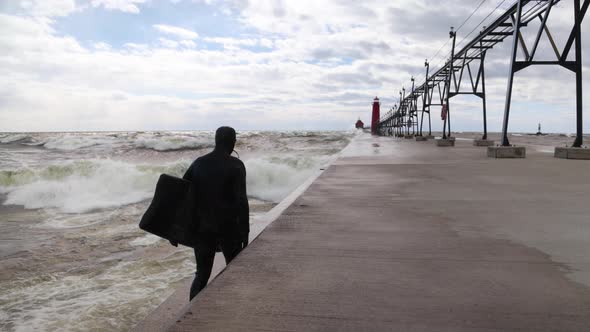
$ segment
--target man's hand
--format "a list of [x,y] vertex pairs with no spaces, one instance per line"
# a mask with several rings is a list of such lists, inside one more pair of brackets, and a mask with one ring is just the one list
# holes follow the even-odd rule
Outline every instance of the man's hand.
[[170,244],[175,247],[178,247],[178,243],[176,242],[171,241],[173,240],[169,240]]
[[246,234],[242,235],[240,242],[242,250],[243,249],[244,249],[248,246],[249,234],[250,233],[244,233]]

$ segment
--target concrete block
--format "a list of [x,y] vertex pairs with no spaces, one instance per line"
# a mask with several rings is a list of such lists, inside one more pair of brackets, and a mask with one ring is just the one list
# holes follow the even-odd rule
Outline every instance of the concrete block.
[[560,147],[556,147],[555,149],[554,156],[556,158],[564,159],[568,159],[568,153],[567,148]]
[[427,135],[429,136],[424,136],[429,140],[435,139],[435,136],[433,135]]
[[455,140],[447,139],[437,139],[436,142],[436,146],[441,147],[451,147],[455,146]]
[[590,149],[588,148],[563,147],[555,147],[555,158],[567,159],[584,160],[590,160]]
[[404,138],[407,139],[412,139],[415,137],[412,135],[405,135]]
[[488,157],[493,158],[526,158],[526,147],[508,146],[496,146],[494,147],[488,147],[487,153]]
[[416,141],[428,141],[428,138],[425,136],[416,136]]
[[490,140],[485,140],[481,139],[479,140],[474,140],[473,145],[479,147],[487,147],[494,146],[494,141]]

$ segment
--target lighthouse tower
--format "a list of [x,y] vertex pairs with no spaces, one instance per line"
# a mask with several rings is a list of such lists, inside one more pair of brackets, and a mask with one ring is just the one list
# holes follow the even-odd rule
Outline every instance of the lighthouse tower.
[[380,116],[380,102],[378,97],[375,97],[374,102],[373,100],[372,114],[371,131],[373,135],[378,135]]

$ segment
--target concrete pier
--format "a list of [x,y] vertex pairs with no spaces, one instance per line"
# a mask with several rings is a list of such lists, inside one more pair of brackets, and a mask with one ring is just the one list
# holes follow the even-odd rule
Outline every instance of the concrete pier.
[[526,158],[526,147],[520,146],[491,146],[487,148],[487,153],[488,157],[492,158],[509,159],[513,159]]
[[551,154],[530,152],[526,160],[488,159],[485,151],[472,146],[470,141],[456,141],[456,149],[440,149],[433,145],[365,135],[357,138],[333,164],[200,294],[170,327],[171,331],[277,331],[588,331],[590,323],[590,182],[586,164],[553,158]]
[[436,139],[436,146],[441,147],[451,147],[455,146],[455,139],[447,138],[448,139],[444,139],[440,138],[442,139]]
[[479,147],[488,147],[496,145],[494,144],[496,143],[492,140],[483,139],[473,140],[473,145]]
[[556,147],[554,155],[556,158],[566,159],[585,160],[590,160],[590,149],[588,148],[563,147]]

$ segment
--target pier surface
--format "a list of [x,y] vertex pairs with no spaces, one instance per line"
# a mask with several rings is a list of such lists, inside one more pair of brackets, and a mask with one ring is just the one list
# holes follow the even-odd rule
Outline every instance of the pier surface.
[[454,148],[437,148],[434,143],[361,136],[351,143],[340,158],[328,169],[220,275],[194,299],[188,310],[169,328],[174,331],[212,330],[219,331],[323,331],[327,330],[448,331],[587,331],[590,326],[590,179],[588,162],[554,159],[552,154],[529,151],[527,159],[509,160],[487,159],[485,149],[472,146],[472,142],[458,140]]

